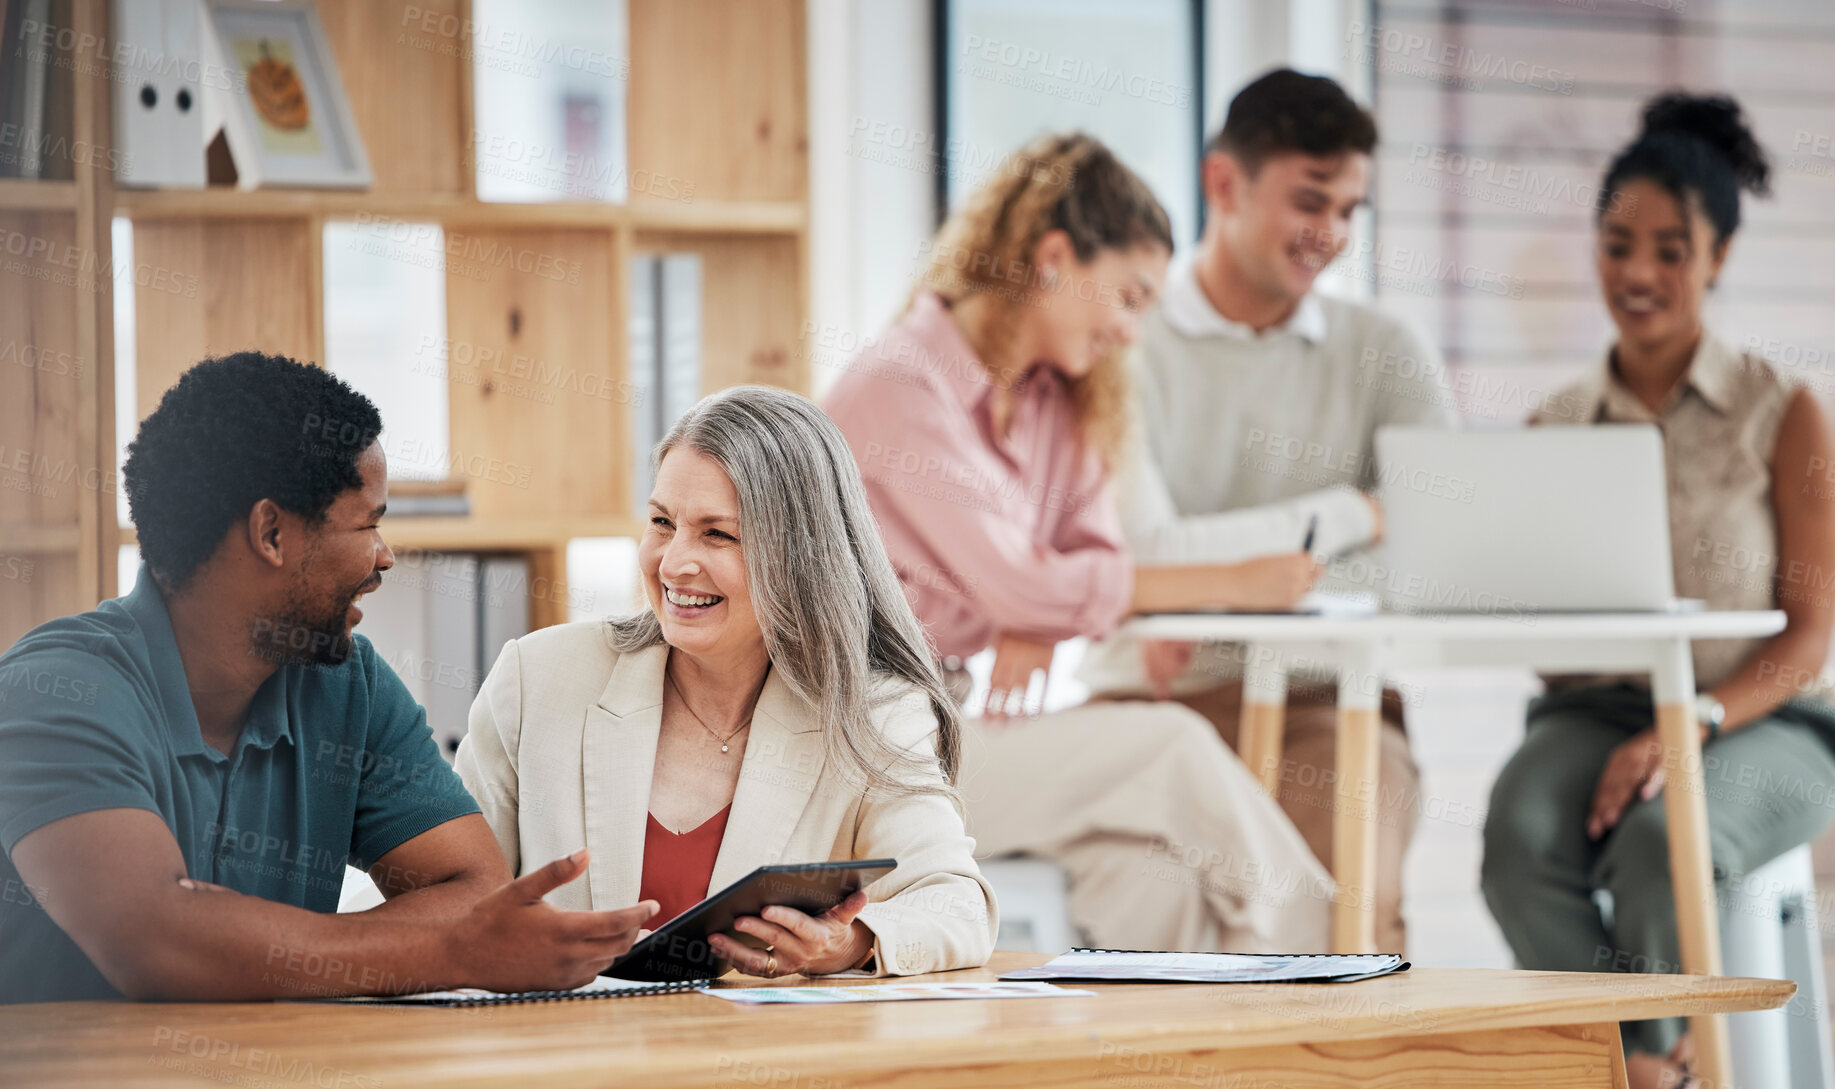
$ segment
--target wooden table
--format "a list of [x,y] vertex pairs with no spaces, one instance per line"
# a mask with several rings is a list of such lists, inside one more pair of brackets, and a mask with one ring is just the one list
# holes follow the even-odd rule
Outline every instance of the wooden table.
[[[1106,1089],[1352,1086],[1575,1089],[1625,1086],[1618,1020],[1776,1008],[1795,992],[1790,982],[1689,976],[1424,970],[1361,983],[1332,985],[1088,985],[1097,997],[747,1008],[695,994],[461,1010],[392,1007],[360,1008],[285,1003],[209,1004],[69,1003],[0,1007],[0,1081],[42,1089],[76,1086],[146,1087],[212,1084],[353,1089],[477,1086],[828,1089],[856,1086],[1100,1086]],[[1046,959],[1038,954],[1003,953],[988,968],[913,979],[977,980]]]
[[[1333,949],[1342,952],[1374,951],[1380,693],[1389,670],[1413,667],[1522,667],[1542,672],[1639,673],[1651,676],[1656,726],[1669,772],[1664,797],[1683,968],[1687,972],[1718,976],[1722,969],[1717,910],[1710,856],[1691,646],[1694,639],[1763,637],[1782,631],[1786,617],[1779,610],[1620,614],[1396,614],[1332,615],[1159,614],[1130,621],[1125,632],[1141,638],[1247,643],[1240,756],[1272,794],[1280,775],[1284,702],[1289,672],[1324,667],[1338,674],[1338,764],[1332,868],[1341,893],[1334,909]],[[1731,1084],[1724,1021],[1704,1016],[1692,1024],[1700,1068],[1710,1084]]]

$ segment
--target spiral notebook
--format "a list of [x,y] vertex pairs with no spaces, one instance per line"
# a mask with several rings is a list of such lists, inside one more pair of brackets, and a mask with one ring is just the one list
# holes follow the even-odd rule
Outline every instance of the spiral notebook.
[[506,993],[474,988],[464,988],[391,996],[359,996],[328,1000],[333,1002],[355,1004],[455,1007],[485,1006],[625,997],[689,992],[711,983],[712,979],[696,979],[658,983],[621,980],[601,976],[579,988],[568,990],[548,990]]
[[1242,983],[1279,982],[1324,983],[1353,982],[1408,970],[1409,964],[1396,954],[1250,954],[1165,952],[1076,948],[1036,968],[1021,969],[1001,974],[1001,980],[1043,980],[1097,982],[1147,982]]

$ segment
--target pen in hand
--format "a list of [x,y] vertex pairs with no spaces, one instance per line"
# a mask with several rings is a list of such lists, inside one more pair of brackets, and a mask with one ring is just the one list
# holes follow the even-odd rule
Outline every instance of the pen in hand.
[[1310,517],[1300,551],[1310,553],[1314,544],[1318,522],[1318,515],[1315,513]]

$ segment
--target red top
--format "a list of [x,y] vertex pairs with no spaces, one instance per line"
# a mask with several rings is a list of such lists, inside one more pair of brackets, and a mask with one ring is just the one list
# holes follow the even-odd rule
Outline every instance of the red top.
[[681,834],[673,833],[659,823],[653,815],[647,816],[639,898],[657,900],[661,911],[644,925],[648,929],[655,930],[705,898],[731,809],[730,803],[699,826]]

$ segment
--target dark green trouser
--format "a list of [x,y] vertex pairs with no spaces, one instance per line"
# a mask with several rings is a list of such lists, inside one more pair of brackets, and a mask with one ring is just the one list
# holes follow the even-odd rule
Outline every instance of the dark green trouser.
[[[1522,968],[1538,970],[1680,972],[1680,956],[1671,883],[1663,798],[1634,802],[1600,842],[1589,840],[1585,825],[1598,779],[1612,750],[1627,737],[1651,726],[1655,715],[1648,690],[1630,684],[1563,690],[1532,703],[1524,744],[1511,758],[1494,786],[1484,836],[1482,887],[1488,906]],[[1708,745],[1703,758],[1712,857],[1717,881],[1733,880],[1815,837],[1835,818],[1835,711],[1817,702],[1794,701]],[[1667,1055],[1682,1030],[1681,1019],[1626,1023],[1625,1048]],[[1596,889],[1610,892],[1613,908],[1609,930],[1593,898]]]

